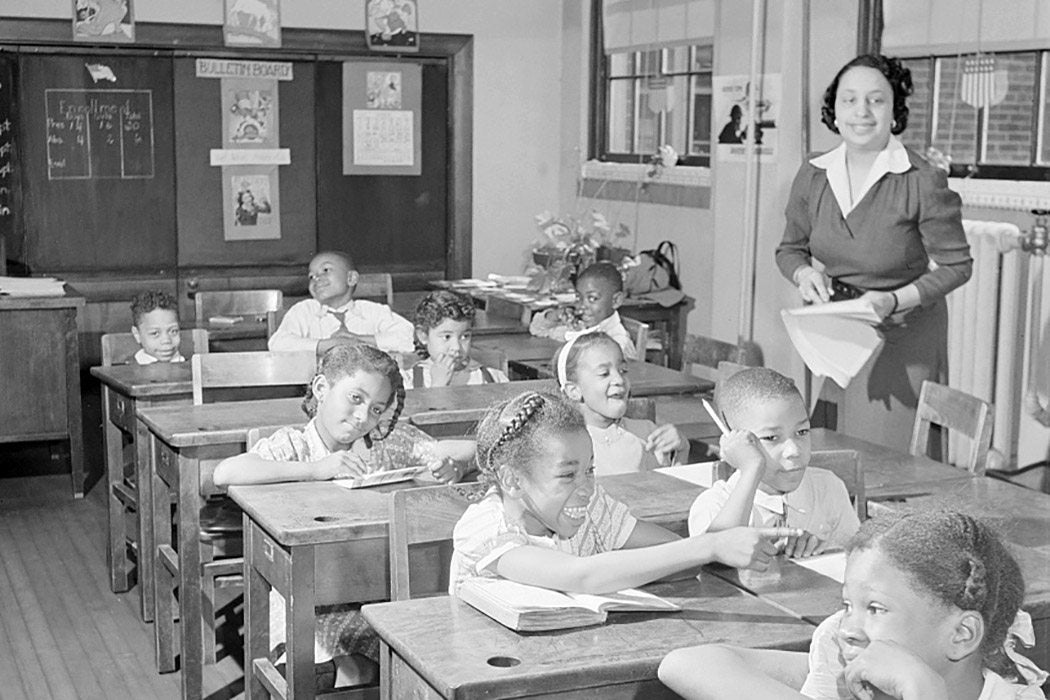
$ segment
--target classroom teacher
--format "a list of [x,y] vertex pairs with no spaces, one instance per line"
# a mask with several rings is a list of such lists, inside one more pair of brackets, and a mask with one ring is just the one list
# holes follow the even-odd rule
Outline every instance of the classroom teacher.
[[[861,297],[869,300],[882,320],[878,327],[886,342],[848,386],[838,429],[883,445],[904,448],[909,442],[921,385],[924,379],[947,384],[947,307],[944,296],[970,279],[972,260],[962,225],[960,197],[948,188],[947,174],[904,145],[897,137],[907,127],[907,97],[913,92],[910,71],[894,58],[864,54],[843,65],[825,91],[821,110],[823,123],[843,139],[839,146],[804,163],[795,177],[786,209],[786,229],[775,256],[778,267],[797,287],[804,302],[816,304]],[[815,260],[823,265],[822,271],[812,265]]]

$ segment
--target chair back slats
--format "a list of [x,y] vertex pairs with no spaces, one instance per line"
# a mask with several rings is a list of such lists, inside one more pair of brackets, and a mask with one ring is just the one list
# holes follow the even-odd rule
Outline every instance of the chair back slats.
[[359,273],[358,281],[353,293],[354,298],[362,298],[386,304],[388,306],[393,306],[393,288],[392,275],[388,273]]
[[[134,361],[134,356],[140,348],[132,333],[127,332],[107,333],[101,336],[101,361],[103,366],[107,366],[130,363]],[[195,328],[180,331],[180,354],[184,357],[208,352],[208,330]]]
[[191,359],[193,396],[194,404],[203,404],[205,389],[304,386],[311,382],[316,372],[316,356],[312,351],[304,352],[237,352],[196,355]]
[[505,375],[509,375],[508,359],[506,353],[501,349],[497,347],[483,347],[472,344],[470,352],[470,357],[483,366],[499,370]]
[[[911,454],[926,456],[931,425],[942,426],[942,448],[946,448],[947,440],[946,431],[954,431],[969,438],[969,446],[959,467],[979,475],[984,473],[991,443],[993,423],[992,404],[964,392],[927,380],[922,385],[909,450]],[[942,449],[942,456],[947,461],[947,449]]]
[[[484,497],[487,486],[480,483],[466,483],[440,486],[404,489],[395,491],[390,501],[389,547],[391,572],[391,599],[396,601],[409,599],[412,593],[409,551],[411,546],[450,543],[455,525],[468,506]],[[438,580],[447,583],[448,559],[444,559]]]
[[283,301],[282,291],[275,289],[264,290],[225,290],[199,291],[194,294],[195,311],[198,324],[206,323],[212,316],[253,317],[264,319],[267,313],[281,308]]

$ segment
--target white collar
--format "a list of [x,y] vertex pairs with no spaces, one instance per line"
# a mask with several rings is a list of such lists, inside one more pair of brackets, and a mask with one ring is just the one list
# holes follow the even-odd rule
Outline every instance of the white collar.
[[318,302],[319,306],[317,313],[317,317],[323,317],[329,314],[329,311],[353,313],[355,299],[351,298],[348,302],[339,306],[331,306]]
[[890,135],[887,147],[880,151],[854,201],[850,201],[849,179],[846,167],[846,146],[844,142],[834,149],[810,160],[811,165],[826,170],[827,180],[845,218],[873,186],[887,173],[899,174],[908,171],[912,166],[905,147],[896,136]]
[[617,325],[622,325],[618,311],[614,310],[612,314],[593,326],[577,331],[572,331],[566,332],[566,341],[573,340],[589,333],[598,332],[602,332],[608,334],[610,330],[615,329]]
[[[141,365],[146,365],[160,362],[159,358],[147,353],[144,349],[140,348],[134,356],[135,363]],[[185,362],[185,358],[181,354],[177,353],[169,362],[174,363],[178,363]]]
[[[758,488],[755,493],[754,501],[754,505],[768,511],[781,515],[786,514],[785,499],[785,495],[781,494],[773,494],[767,493]],[[740,471],[735,471],[727,481],[727,488],[731,491],[734,489],[741,476]]]

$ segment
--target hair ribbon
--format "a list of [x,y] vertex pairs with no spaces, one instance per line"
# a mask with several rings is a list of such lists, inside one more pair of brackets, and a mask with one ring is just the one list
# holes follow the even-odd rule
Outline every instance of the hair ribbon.
[[1016,667],[1028,686],[1042,686],[1050,675],[1041,669],[1032,661],[1015,650],[1018,642],[1027,647],[1033,647],[1035,643],[1035,635],[1031,617],[1026,611],[1019,610],[1007,633],[1003,648],[1006,654]]
[[558,354],[556,367],[558,383],[560,388],[564,389],[568,381],[567,374],[567,359],[570,351],[577,339],[583,335],[582,333],[566,333],[567,342],[562,347]]

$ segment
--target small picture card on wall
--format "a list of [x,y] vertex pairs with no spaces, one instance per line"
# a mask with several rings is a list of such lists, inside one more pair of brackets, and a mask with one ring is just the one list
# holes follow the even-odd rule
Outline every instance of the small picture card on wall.
[[277,147],[279,130],[278,117],[278,84],[276,80],[262,79],[225,79],[221,80],[223,105],[223,148],[259,148],[272,149]]
[[343,62],[343,175],[421,175],[422,70],[420,65],[407,62],[389,63],[369,61],[365,62]]
[[73,39],[76,41],[134,43],[135,26],[134,28],[133,0],[72,0],[73,20]]
[[419,52],[418,0],[366,0],[365,6],[366,16],[366,39],[368,48],[374,51],[397,52]]
[[223,166],[224,238],[229,241],[240,240],[277,239],[281,238],[280,223],[278,166]]
[[224,0],[224,41],[226,46],[252,46],[281,47],[280,0]]

